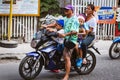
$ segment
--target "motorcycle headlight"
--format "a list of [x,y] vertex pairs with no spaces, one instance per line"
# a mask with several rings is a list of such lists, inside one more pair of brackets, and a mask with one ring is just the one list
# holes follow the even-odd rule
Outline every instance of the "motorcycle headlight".
[[31,42],[31,46],[32,48],[36,48],[37,44],[38,44],[39,40],[32,40]]

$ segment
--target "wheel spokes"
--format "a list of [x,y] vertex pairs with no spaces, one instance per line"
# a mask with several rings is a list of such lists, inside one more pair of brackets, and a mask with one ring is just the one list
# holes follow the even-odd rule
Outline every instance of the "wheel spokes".
[[115,58],[119,57],[120,55],[120,47],[119,43],[115,43],[114,45],[111,53],[113,53],[111,55]]
[[39,66],[40,65],[38,61],[35,65],[36,59],[35,61],[33,57],[30,57],[26,62],[24,65],[23,70],[24,75],[28,77],[32,77],[37,71],[39,67]]
[[86,57],[87,63],[82,65],[82,67],[80,68],[82,72],[84,72],[88,71],[91,67],[93,63],[93,56],[92,58],[91,54],[87,54]]

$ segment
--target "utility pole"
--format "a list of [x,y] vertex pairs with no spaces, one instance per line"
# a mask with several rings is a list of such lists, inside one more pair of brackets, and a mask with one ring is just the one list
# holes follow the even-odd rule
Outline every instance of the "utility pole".
[[8,31],[8,41],[10,41],[12,32],[12,12],[13,4],[13,0],[10,0],[10,13],[9,18]]

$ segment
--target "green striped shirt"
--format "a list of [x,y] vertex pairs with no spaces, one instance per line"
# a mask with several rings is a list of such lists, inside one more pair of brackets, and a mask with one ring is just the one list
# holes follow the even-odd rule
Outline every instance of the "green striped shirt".
[[[79,22],[77,17],[76,16],[72,16],[71,18],[64,17],[64,29],[65,33],[72,32],[70,31],[74,31],[78,32],[79,30]],[[70,40],[75,43],[77,43],[78,36],[76,35],[71,35],[71,37]],[[68,39],[70,36],[66,36],[65,39]]]

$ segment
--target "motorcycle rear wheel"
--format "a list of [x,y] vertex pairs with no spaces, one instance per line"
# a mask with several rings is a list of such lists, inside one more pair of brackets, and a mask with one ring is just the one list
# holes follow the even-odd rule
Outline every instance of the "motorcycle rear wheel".
[[112,59],[116,59],[120,57],[120,43],[112,43],[112,44],[109,49],[109,57]]
[[93,71],[94,67],[95,69],[96,63],[96,57],[92,51],[88,50],[86,56],[87,64],[82,64],[82,66],[80,67],[75,67],[76,70],[79,75],[86,75]]
[[[38,59],[34,59],[34,57],[28,56],[26,56],[21,62],[19,66],[19,73],[22,78],[26,80],[32,80],[33,79],[37,76],[39,76],[37,75],[41,72],[43,64],[43,63],[42,59],[43,60],[41,57],[40,61],[37,61],[37,64],[36,61]],[[35,66],[34,68],[32,67]],[[34,64],[36,63],[36,65]]]

